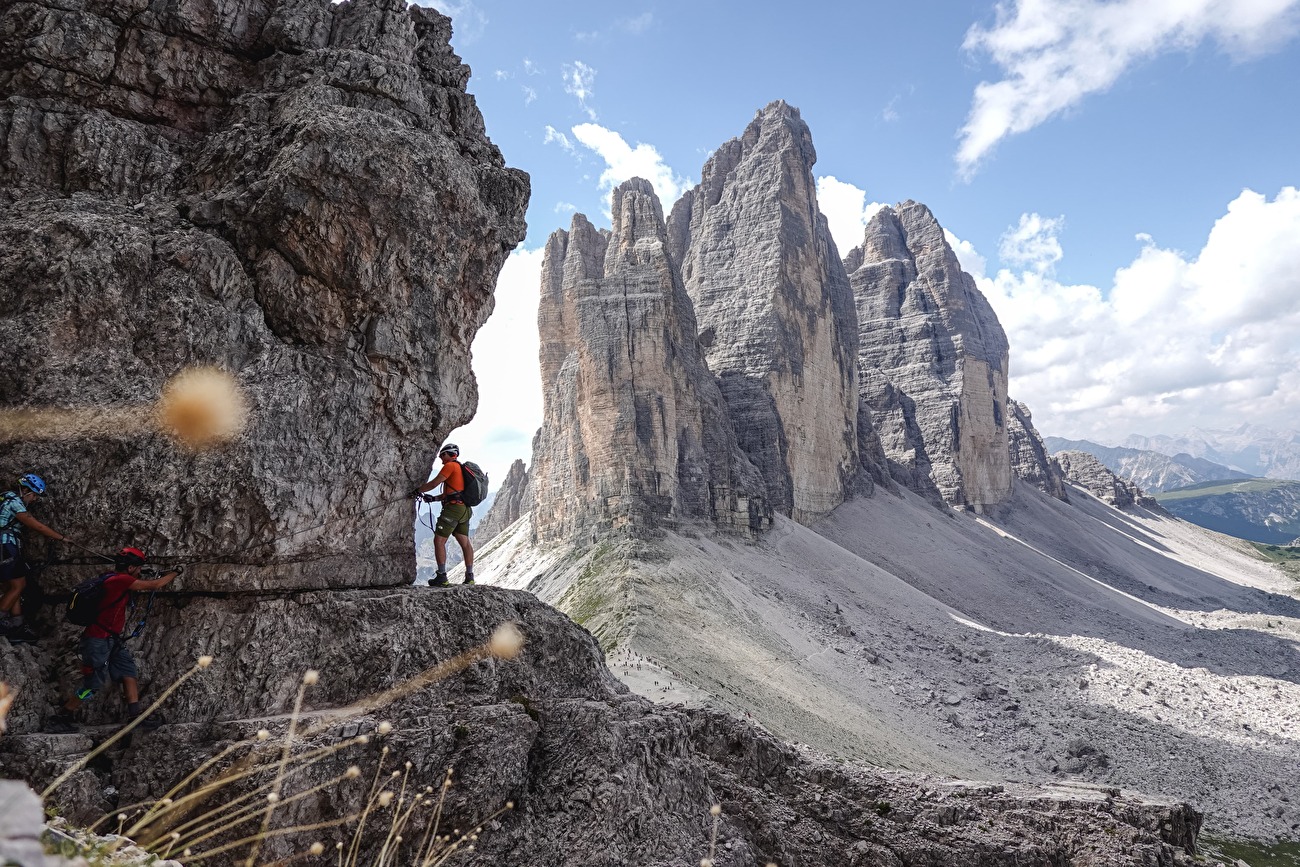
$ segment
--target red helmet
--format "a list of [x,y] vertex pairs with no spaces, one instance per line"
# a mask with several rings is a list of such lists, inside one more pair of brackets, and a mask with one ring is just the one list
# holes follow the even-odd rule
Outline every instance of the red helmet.
[[117,565],[130,567],[133,566],[143,566],[147,561],[146,554],[141,549],[133,547],[123,547],[115,557]]

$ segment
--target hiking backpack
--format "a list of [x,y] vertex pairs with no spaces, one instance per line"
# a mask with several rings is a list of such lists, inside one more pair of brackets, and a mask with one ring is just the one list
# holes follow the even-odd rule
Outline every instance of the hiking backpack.
[[472,462],[460,462],[464,484],[464,489],[461,495],[461,499],[465,505],[472,507],[480,504],[487,496],[489,484],[488,476],[478,465]]
[[73,589],[71,597],[67,604],[66,619],[73,624],[81,626],[90,626],[95,624],[99,617],[106,593],[106,580],[117,573],[105,572],[78,585]]

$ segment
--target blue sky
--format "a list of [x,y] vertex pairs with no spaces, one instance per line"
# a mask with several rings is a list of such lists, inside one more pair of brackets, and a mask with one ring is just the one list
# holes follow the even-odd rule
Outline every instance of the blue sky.
[[489,469],[503,474],[508,455],[529,458],[528,442],[540,419],[535,347],[536,275],[545,238],[578,211],[606,226],[609,187],[635,173],[651,178],[667,207],[697,179],[711,150],[740,133],[758,108],[779,97],[798,107],[813,132],[822,205],[843,255],[854,244],[871,204],[917,199],[932,209],[997,311],[1011,341],[1012,395],[1028,404],[1042,433],[1116,441],[1129,433],[1174,433],[1252,421],[1289,429],[1300,423],[1300,65],[1300,0],[1027,0],[913,3],[547,3],[440,0],[433,4],[454,18],[453,47],[474,70],[469,86],[505,159],[533,177],[528,238],[502,273],[497,311],[474,346],[482,400],[480,415],[457,439],[476,439],[492,452]]

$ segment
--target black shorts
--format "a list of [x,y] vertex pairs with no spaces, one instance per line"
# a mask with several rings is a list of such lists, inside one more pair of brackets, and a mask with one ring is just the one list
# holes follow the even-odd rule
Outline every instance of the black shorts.
[[20,546],[12,543],[4,543],[0,548],[0,582],[6,582],[27,577],[30,568],[22,556]]

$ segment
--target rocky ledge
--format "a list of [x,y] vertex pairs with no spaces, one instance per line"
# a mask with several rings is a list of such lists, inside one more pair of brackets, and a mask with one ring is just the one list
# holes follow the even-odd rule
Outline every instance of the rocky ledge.
[[[1147,803],[1125,792],[1090,787],[1055,792],[935,779],[841,763],[778,741],[751,723],[707,710],[658,705],[631,693],[609,673],[593,636],[527,593],[490,588],[404,589],[225,599],[170,598],[156,606],[157,623],[140,647],[150,696],[208,653],[215,661],[181,686],[164,704],[168,724],[115,745],[54,792],[50,805],[83,822],[161,796],[212,755],[223,754],[200,779],[233,769],[265,768],[224,788],[221,799],[249,794],[272,777],[304,670],[318,670],[319,682],[306,689],[293,755],[322,750],[314,762],[292,762],[272,829],[322,822],[359,812],[376,778],[411,792],[441,783],[449,766],[456,770],[444,809],[445,828],[481,828],[473,863],[694,864],[709,853],[713,805],[720,805],[715,864],[1008,865],[1027,863],[1189,865],[1201,817],[1185,805]],[[54,695],[43,685],[61,663],[47,645],[0,650],[0,662],[19,690],[10,734],[0,741],[0,772],[42,785],[115,730],[94,724],[74,736],[33,733]],[[413,689],[408,679],[483,642],[502,621],[517,622],[527,642],[515,660],[485,658],[431,685]],[[316,841],[351,840],[351,825],[268,838],[260,857],[288,858]],[[362,845],[362,864],[383,845],[393,816],[377,808]],[[354,763],[363,770],[358,780],[344,773]],[[312,797],[293,798],[317,785]],[[350,715],[339,709],[362,702]]]

